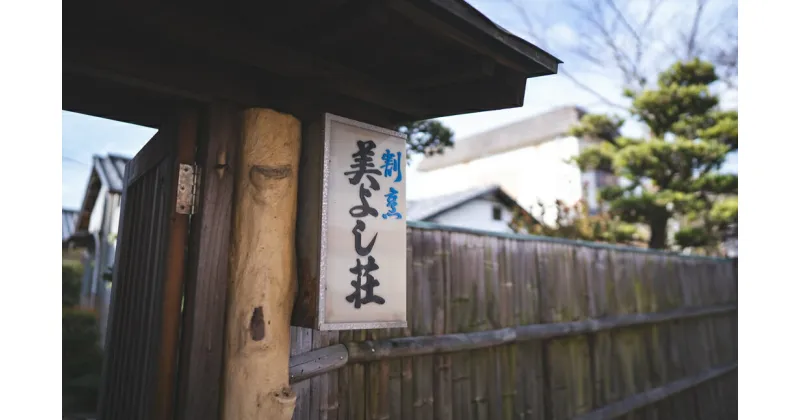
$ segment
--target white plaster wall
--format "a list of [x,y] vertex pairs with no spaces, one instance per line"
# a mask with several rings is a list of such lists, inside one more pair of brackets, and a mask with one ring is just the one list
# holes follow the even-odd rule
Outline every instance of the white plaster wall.
[[[455,226],[480,230],[509,233],[514,232],[507,226],[513,216],[511,210],[501,204],[485,199],[476,199],[452,209],[445,213],[430,220],[430,222],[449,226]],[[501,220],[493,220],[493,207],[498,205],[501,209]]]
[[100,189],[99,193],[94,205],[90,218],[89,224],[88,231],[92,233],[100,232],[103,228],[105,213],[105,203],[107,195],[107,189],[104,185]]

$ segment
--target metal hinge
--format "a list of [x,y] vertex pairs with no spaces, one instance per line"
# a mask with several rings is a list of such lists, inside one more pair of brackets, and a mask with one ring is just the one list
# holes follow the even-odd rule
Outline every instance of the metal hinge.
[[194,213],[196,206],[199,187],[199,180],[200,172],[196,164],[180,164],[179,168],[176,205],[176,212],[180,214],[186,214],[190,215]]

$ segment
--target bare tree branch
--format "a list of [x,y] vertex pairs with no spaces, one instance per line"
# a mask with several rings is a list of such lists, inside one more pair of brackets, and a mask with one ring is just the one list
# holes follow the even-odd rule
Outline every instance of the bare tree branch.
[[[727,72],[721,79],[730,86],[735,86],[729,74],[735,74],[738,61],[738,36],[728,36],[728,40],[720,44],[719,34],[733,24],[732,32],[738,34],[735,15],[732,19],[727,12],[736,8],[735,4],[719,14],[717,22],[708,22],[707,16],[710,12],[709,0],[696,0],[692,10],[679,12],[672,17],[672,22],[665,21],[664,0],[626,0],[637,7],[645,5],[644,13],[633,18],[624,0],[563,0],[558,4],[562,11],[566,6],[579,21],[572,26],[579,35],[579,45],[568,50],[572,58],[569,69],[575,70],[576,66],[583,66],[580,70],[607,74],[612,67],[620,72],[622,83],[627,87],[643,89],[654,75],[653,71],[665,65],[664,61],[690,59],[699,56],[714,63]],[[521,0],[506,0],[515,8],[528,31],[544,48],[549,49],[545,31],[548,26],[542,23],[532,11],[528,13]],[[579,82],[569,71],[561,70],[563,74],[580,88],[603,100],[607,104],[623,108],[587,85]],[[678,43],[672,41],[677,34]],[[658,54],[659,49],[667,54]]]
[[628,108],[620,104],[614,102],[584,83],[580,81],[566,70],[564,68],[559,72],[570,80],[577,86],[587,92],[591,94],[604,103],[614,108],[626,111],[628,111]]
[[604,20],[605,16],[605,10],[599,1],[591,2],[592,8],[588,10],[584,8],[585,3],[568,2],[569,6],[579,13],[585,21],[598,31],[604,42],[605,46],[610,52],[616,63],[618,69],[622,72],[625,84],[628,85],[638,84],[641,79],[639,75],[637,62],[626,53],[623,45],[619,45],[614,35],[616,32],[615,27],[618,22],[624,21],[624,25],[631,31],[635,32],[623,17],[621,12],[614,5],[613,10],[615,12],[610,27],[606,27]]
[[697,0],[692,26],[689,34],[686,40],[686,60],[691,59],[698,56],[697,37],[699,28],[699,24],[707,2],[707,0]]
[[[627,108],[611,100],[586,84],[580,81],[568,71],[562,67],[559,72],[559,73],[574,83],[579,88],[594,96],[605,104],[618,109],[627,110]],[[525,25],[527,28],[527,34],[532,37],[540,40],[540,43],[543,48],[549,49],[549,46],[545,36],[537,36],[533,28],[533,23],[523,7],[514,0],[509,0],[512,6],[516,8]],[[601,66],[605,64],[601,59],[591,57],[591,55],[587,53],[585,57]]]

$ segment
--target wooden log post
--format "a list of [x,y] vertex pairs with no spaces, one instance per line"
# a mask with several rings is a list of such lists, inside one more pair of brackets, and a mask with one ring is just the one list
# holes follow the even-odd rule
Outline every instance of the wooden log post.
[[289,386],[290,320],[296,290],[295,237],[299,161],[301,142],[301,123],[292,116],[265,109],[248,109],[243,114],[241,158],[236,179],[233,239],[231,245],[230,279],[226,323],[226,340],[223,420],[292,419],[296,396]]

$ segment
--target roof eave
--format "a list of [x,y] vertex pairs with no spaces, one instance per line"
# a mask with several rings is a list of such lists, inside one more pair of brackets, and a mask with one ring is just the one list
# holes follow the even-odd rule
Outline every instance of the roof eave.
[[491,40],[495,47],[502,47],[508,50],[507,53],[518,56],[521,61],[526,62],[527,76],[533,77],[556,74],[559,66],[563,61],[528,41],[502,28],[477,9],[465,1],[455,0],[419,0],[414,2],[423,5],[429,5],[433,13],[445,13],[453,19],[478,30]]

